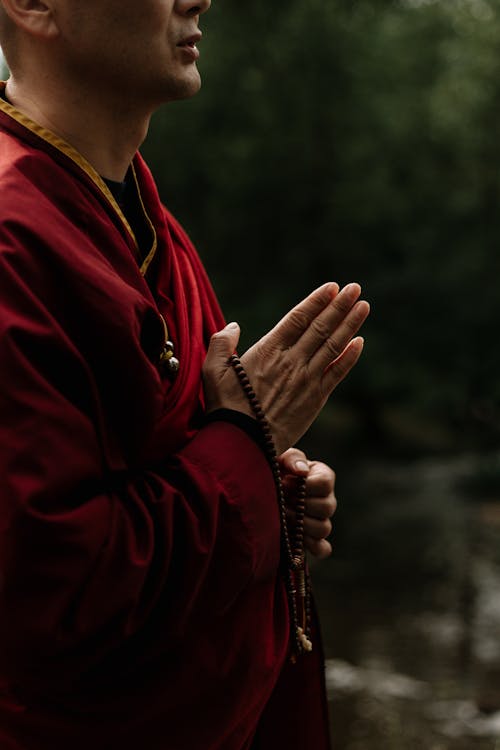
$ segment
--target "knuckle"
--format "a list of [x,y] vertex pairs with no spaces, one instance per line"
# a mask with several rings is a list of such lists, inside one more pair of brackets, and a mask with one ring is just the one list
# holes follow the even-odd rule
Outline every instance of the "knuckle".
[[345,320],[345,325],[349,331],[351,334],[356,333],[360,326],[360,321],[358,317],[352,316],[348,316]]
[[279,460],[282,465],[286,468],[294,459],[294,451],[297,450],[293,448],[289,448],[283,453],[279,456]]
[[323,463],[315,464],[315,474],[318,479],[322,482],[324,487],[331,491],[335,483],[335,472],[327,464]]
[[343,348],[334,337],[331,337],[326,340],[325,345],[330,355],[336,359],[342,352]]
[[288,316],[288,321],[290,325],[294,328],[299,331],[303,331],[307,329],[309,322],[308,318],[304,311],[300,309],[293,309]]
[[351,368],[350,364],[343,359],[336,363],[331,372],[333,381],[332,387],[336,387],[346,376],[349,372]]
[[323,387],[326,392],[331,393],[336,387],[347,375],[353,367],[355,363],[351,356],[347,355],[340,357],[343,352],[340,352],[332,363],[328,368],[323,378],[324,383]]
[[325,322],[321,318],[317,318],[312,322],[311,327],[316,337],[322,340],[328,339],[330,335],[331,331]]
[[216,355],[225,349],[229,349],[229,339],[227,335],[223,332],[217,332],[212,335],[210,339],[208,352],[208,356],[218,356]]
[[222,331],[215,333],[211,339],[217,342],[223,342],[231,340],[229,334],[225,331]]
[[280,377],[285,384],[292,379],[296,372],[297,368],[297,363],[291,358],[287,356],[281,356],[279,364],[279,373]]
[[346,299],[343,295],[339,295],[334,301],[333,306],[337,310],[343,315],[345,315],[351,310],[352,306],[352,301]]
[[322,473],[323,474],[316,474],[313,478],[312,476],[308,486],[309,495],[312,497],[315,496],[323,499],[330,495],[332,491],[332,487],[330,478],[326,474]]

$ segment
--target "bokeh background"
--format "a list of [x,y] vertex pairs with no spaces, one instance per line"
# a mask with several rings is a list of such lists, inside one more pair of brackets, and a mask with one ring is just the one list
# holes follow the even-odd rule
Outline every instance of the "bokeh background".
[[329,462],[338,472],[333,558],[311,567],[323,622],[334,750],[494,750],[500,747],[500,349],[498,331],[500,316],[500,0],[291,0],[287,2],[217,0],[202,21],[202,92],[192,101],[172,104],[157,114],[143,152],[153,168],[164,201],[189,230],[207,266],[228,318],[240,321],[243,350],[313,288],[326,280],[359,281],[372,305],[363,359],[347,382],[340,387],[302,444],[310,456]]
[[279,6],[266,0],[216,0],[204,19],[201,68],[205,86],[195,100],[167,107],[158,114],[144,152],[154,168],[164,200],[189,229],[208,268],[229,319],[241,322],[244,348],[308,292],[325,280],[359,281],[372,305],[363,359],[347,382],[340,387],[302,444],[306,451],[336,467],[338,499],[332,560],[314,566],[313,577],[323,621],[334,746],[336,750],[491,750],[500,747],[500,352],[498,329],[500,318],[500,0],[292,0]]

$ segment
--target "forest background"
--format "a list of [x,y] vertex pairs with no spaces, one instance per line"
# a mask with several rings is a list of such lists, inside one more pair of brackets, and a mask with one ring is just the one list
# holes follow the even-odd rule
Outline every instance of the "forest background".
[[367,0],[292,0],[279,12],[266,0],[239,3],[217,0],[203,20],[202,69],[204,85],[197,99],[165,108],[156,117],[144,151],[154,169],[165,202],[186,225],[205,260],[228,317],[242,323],[244,346],[259,336],[294,303],[324,280],[359,281],[374,310],[366,330],[366,352],[356,372],[334,397],[322,420],[336,449],[410,455],[438,451],[452,452],[496,447],[500,427],[497,330],[500,302],[495,279],[500,263],[497,247],[500,234],[500,6],[497,0],[450,0],[446,2]]

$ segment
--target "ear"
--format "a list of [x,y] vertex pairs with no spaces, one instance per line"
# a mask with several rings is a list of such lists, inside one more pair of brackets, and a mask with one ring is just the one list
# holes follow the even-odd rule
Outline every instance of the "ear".
[[45,38],[55,37],[59,31],[56,23],[52,0],[0,0],[6,13],[17,28],[30,35]]

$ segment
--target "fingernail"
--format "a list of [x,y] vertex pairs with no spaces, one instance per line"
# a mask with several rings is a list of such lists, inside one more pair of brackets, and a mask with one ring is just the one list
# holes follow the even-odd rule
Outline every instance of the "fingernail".
[[307,473],[309,472],[309,468],[308,464],[301,460],[300,460],[295,463],[295,467],[298,471],[302,472]]
[[355,291],[360,294],[361,292],[361,288],[359,284],[357,283],[349,283],[343,289],[344,293],[354,293]]
[[234,322],[232,322],[226,325],[226,329],[234,329],[239,328],[239,327],[238,323]]

